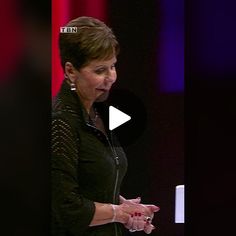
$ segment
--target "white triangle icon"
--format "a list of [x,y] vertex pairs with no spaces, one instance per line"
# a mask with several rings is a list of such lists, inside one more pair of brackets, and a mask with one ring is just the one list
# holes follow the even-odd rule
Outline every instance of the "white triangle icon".
[[125,123],[131,119],[131,117],[123,112],[112,106],[109,106],[109,130],[112,130],[116,128]]

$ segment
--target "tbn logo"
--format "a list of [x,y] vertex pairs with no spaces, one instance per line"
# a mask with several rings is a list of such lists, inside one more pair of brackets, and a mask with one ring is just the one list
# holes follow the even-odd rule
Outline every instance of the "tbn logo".
[[60,33],[77,33],[77,27],[60,27]]

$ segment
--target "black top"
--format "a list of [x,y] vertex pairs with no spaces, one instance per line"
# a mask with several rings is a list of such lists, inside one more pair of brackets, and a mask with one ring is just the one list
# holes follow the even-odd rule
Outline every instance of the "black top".
[[127,161],[123,150],[119,145],[116,139],[110,131],[106,130],[108,135],[106,135],[95,127],[85,110],[76,92],[71,90],[65,79],[53,104],[52,123],[52,139],[51,143],[52,159],[52,234],[56,236],[89,236],[93,235],[100,236],[118,236],[122,235],[122,224],[116,223],[111,223],[99,226],[89,227],[95,211],[95,207],[94,202],[109,203],[119,204],[119,196],[120,186],[127,169]]

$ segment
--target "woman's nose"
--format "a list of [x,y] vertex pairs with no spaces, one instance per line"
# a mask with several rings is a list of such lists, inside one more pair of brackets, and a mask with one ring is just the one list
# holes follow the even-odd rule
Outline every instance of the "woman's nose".
[[114,83],[116,81],[116,77],[117,77],[115,72],[113,71],[108,71],[105,80],[106,78],[107,83],[108,82]]

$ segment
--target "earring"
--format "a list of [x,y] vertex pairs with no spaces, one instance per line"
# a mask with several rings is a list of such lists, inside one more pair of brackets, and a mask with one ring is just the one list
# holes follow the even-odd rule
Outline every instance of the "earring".
[[76,89],[76,84],[73,82],[71,82],[70,85],[70,89],[71,91],[75,91]]
[[69,76],[66,74],[64,74],[65,79],[66,78],[70,85],[70,89],[71,91],[75,91],[76,89],[76,84],[70,80]]

